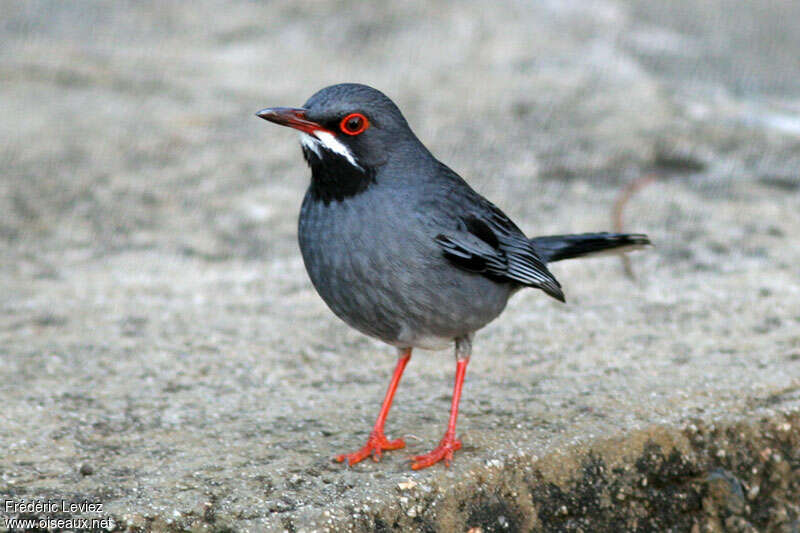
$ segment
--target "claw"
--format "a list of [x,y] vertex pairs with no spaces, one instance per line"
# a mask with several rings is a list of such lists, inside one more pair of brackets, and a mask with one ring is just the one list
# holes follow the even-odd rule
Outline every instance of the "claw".
[[379,461],[383,451],[400,449],[405,447],[405,443],[403,439],[398,439],[389,441],[382,432],[372,432],[366,443],[360,450],[352,453],[339,455],[334,459],[338,462],[345,462],[351,466],[371,456],[375,462]]
[[417,470],[429,467],[442,460],[445,462],[445,466],[449,467],[450,462],[453,458],[453,453],[462,447],[461,441],[452,436],[446,435],[435,449],[426,454],[413,457],[413,462],[411,466],[412,470]]

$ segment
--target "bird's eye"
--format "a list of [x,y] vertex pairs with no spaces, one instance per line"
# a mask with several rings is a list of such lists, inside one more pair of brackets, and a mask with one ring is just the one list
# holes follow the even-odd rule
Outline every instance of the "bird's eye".
[[359,113],[351,113],[343,118],[340,123],[340,130],[345,134],[354,136],[360,134],[368,128],[369,122],[363,114]]

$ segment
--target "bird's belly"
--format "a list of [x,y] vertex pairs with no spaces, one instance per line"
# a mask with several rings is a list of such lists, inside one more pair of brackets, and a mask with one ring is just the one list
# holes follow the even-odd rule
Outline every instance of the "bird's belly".
[[447,347],[453,339],[483,327],[502,311],[509,296],[509,286],[457,269],[444,258],[432,238],[418,228],[389,224],[373,212],[361,212],[353,204],[334,212],[332,205],[307,209],[305,205],[301,216],[299,238],[302,255],[311,280],[319,294],[335,314],[359,331],[397,346],[439,349]]

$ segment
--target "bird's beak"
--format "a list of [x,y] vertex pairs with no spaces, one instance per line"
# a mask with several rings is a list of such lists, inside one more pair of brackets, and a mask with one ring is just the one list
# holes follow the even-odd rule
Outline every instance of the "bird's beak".
[[322,125],[305,118],[306,109],[299,108],[273,107],[263,109],[255,114],[257,116],[268,121],[293,128],[306,133],[313,133],[314,131],[324,129]]

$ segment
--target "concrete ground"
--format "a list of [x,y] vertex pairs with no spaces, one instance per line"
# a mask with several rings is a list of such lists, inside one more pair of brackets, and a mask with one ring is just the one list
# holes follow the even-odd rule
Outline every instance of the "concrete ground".
[[[795,531],[800,521],[800,158],[800,5],[789,2],[608,2],[415,2],[392,5],[346,2],[125,3],[3,2],[0,29],[0,357],[0,495],[4,501],[56,500],[101,502],[116,528],[135,530],[550,530]],[[612,205],[626,184],[647,176],[655,180],[632,197],[624,212],[625,229],[649,233],[656,247],[631,257],[635,279],[627,278],[617,257],[554,264],[569,301],[564,306],[533,290],[517,294],[502,317],[478,334],[464,392],[458,430],[464,444],[453,465],[411,473],[407,457],[434,447],[446,424],[454,366],[451,352],[415,352],[397,396],[386,432],[407,439],[408,448],[347,469],[329,459],[363,444],[394,365],[394,350],[352,331],[331,314],[309,285],[296,244],[296,216],[309,178],[293,134],[258,120],[252,113],[270,105],[299,105],[318,88],[343,80],[369,83],[394,98],[423,142],[533,235],[610,229]]]

